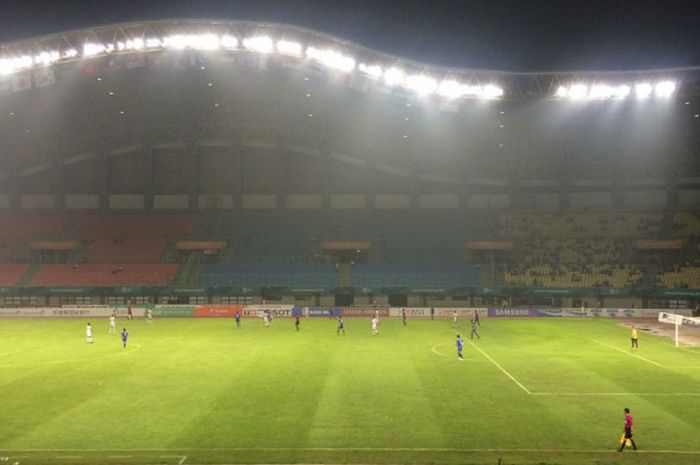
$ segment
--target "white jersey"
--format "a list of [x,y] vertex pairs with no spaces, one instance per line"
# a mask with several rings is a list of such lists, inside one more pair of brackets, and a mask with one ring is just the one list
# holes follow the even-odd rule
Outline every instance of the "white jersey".
[[372,319],[371,324],[373,330],[376,330],[378,325],[378,320],[376,317]]
[[148,319],[152,319],[152,311],[149,309],[147,312],[147,317]]
[[92,328],[89,324],[86,328],[86,336],[89,338],[93,337],[92,336]]
[[455,321],[456,322],[458,318],[458,316],[457,312],[453,312],[453,321]]
[[114,328],[116,325],[116,321],[114,316],[110,316],[109,320],[110,326]]

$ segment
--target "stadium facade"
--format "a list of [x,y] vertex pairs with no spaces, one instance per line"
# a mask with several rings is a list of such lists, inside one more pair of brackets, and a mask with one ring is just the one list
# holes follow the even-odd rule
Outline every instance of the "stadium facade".
[[185,20],[112,25],[0,45],[0,201],[7,279],[4,283],[5,304],[110,303],[126,299],[206,303],[271,301],[311,306],[344,304],[427,306],[525,304],[568,306],[589,304],[694,307],[700,296],[694,261],[698,254],[700,190],[700,75],[697,68],[611,72],[516,73],[436,67],[377,52],[331,36],[293,26],[244,22]]

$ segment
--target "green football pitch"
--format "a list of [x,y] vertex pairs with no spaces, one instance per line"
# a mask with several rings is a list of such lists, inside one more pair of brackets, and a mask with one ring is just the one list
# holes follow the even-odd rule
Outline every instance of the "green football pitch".
[[[700,349],[674,348],[672,341],[642,333],[638,352],[629,351],[629,329],[612,320],[539,319],[535,320],[483,319],[480,340],[465,339],[464,362],[456,360],[455,333],[449,321],[383,321],[378,336],[371,336],[369,320],[347,319],[347,335],[336,336],[335,320],[321,319],[303,321],[300,333],[295,331],[291,320],[276,319],[268,329],[258,320],[244,320],[240,330],[228,319],[158,319],[149,327],[144,320],[121,322],[131,332],[127,349],[122,348],[118,335],[107,334],[107,320],[93,321],[95,344],[85,344],[85,320],[0,320],[0,464],[224,464],[229,463],[484,464],[700,464]],[[633,410],[638,451],[615,452],[622,431],[624,406]]]

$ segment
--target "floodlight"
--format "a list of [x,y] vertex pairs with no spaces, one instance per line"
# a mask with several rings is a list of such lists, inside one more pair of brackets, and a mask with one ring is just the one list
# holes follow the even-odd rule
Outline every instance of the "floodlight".
[[354,58],[344,55],[339,52],[330,49],[324,50],[314,47],[310,47],[305,51],[308,58],[313,59],[323,64],[328,67],[345,72],[352,71],[355,67],[356,63]]
[[613,90],[611,86],[603,84],[596,84],[591,87],[588,96],[591,99],[605,99],[610,98],[613,94]]
[[83,57],[89,57],[97,55],[105,52],[105,47],[103,44],[95,43],[88,43],[90,42],[84,44],[83,49]]
[[478,97],[482,97],[484,94],[484,90],[482,86],[476,85],[472,85],[470,86],[466,86],[464,90],[465,95],[469,96]]
[[587,97],[588,93],[588,86],[581,84],[577,84],[570,86],[568,95],[570,99],[575,100],[579,100]]
[[376,79],[381,77],[383,73],[382,68],[378,65],[368,65],[364,63],[360,63],[358,67],[360,71],[368,76]]
[[567,87],[563,86],[559,86],[555,94],[555,96],[561,98],[565,98],[568,96],[569,90]]
[[262,53],[269,53],[273,51],[273,42],[269,37],[265,36],[257,36],[243,39],[243,44],[246,49],[257,52]]
[[412,75],[406,77],[406,86],[421,95],[427,95],[436,91],[437,86],[437,82],[433,79],[429,77],[421,75]]
[[612,94],[613,98],[623,98],[627,97],[630,93],[631,89],[629,85],[621,85],[612,89]]
[[22,69],[31,67],[33,64],[33,60],[31,56],[23,56],[12,58],[0,59],[0,74],[6,75],[9,74],[14,73]]
[[187,34],[189,35],[175,34],[177,35],[166,36],[163,40],[164,45],[169,48],[180,49],[180,50],[188,48],[198,50],[215,50],[219,48],[220,38],[213,34]]
[[669,97],[673,95],[676,89],[676,84],[672,81],[661,81],[656,84],[655,89],[655,95],[658,97]]
[[160,39],[156,38],[149,38],[145,40],[146,48],[161,48],[163,44],[162,43]]
[[48,65],[60,59],[60,55],[58,51],[54,51],[52,52],[42,52],[35,56],[33,61],[36,64]]
[[230,49],[234,49],[238,47],[239,42],[237,38],[233,36],[227,35],[224,36],[222,36],[220,40],[220,44],[222,48]]
[[503,89],[497,86],[490,84],[485,86],[484,86],[483,90],[483,94],[482,94],[484,98],[492,99],[500,97],[504,94]]
[[77,56],[78,55],[78,51],[75,49],[71,49],[64,50],[63,54],[63,58],[73,58]]
[[458,98],[464,95],[466,90],[467,86],[463,85],[456,81],[452,80],[447,80],[441,82],[437,89],[437,94],[447,98]]
[[283,40],[278,41],[276,46],[279,53],[287,55],[294,56],[298,57],[302,55],[302,48],[301,43]]
[[648,83],[640,83],[635,86],[635,91],[636,97],[640,99],[644,99],[650,97],[653,89],[652,85]]
[[384,76],[385,83],[391,86],[400,85],[398,84],[403,84],[405,80],[405,76],[404,72],[400,69],[396,68],[391,68],[385,71]]

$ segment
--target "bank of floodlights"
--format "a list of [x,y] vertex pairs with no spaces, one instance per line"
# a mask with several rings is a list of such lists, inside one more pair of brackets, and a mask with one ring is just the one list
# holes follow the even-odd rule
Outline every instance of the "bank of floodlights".
[[[413,92],[421,97],[436,96],[446,99],[473,98],[482,99],[500,99],[504,94],[504,89],[493,83],[464,83],[449,77],[441,80],[427,72],[414,72],[398,64],[386,66],[376,62],[357,62],[355,57],[337,49],[312,45],[307,46],[288,38],[276,40],[267,35],[256,34],[244,37],[230,34],[199,33],[195,34],[174,34],[161,37],[145,36],[107,42],[92,40],[84,42],[79,48],[67,47],[55,50],[43,50],[36,54],[23,54],[16,56],[5,56],[0,58],[0,75],[8,75],[42,66],[49,66],[63,61],[104,56],[120,53],[167,50],[226,51],[244,51],[261,54],[273,54],[307,60],[320,65],[332,71],[346,74],[355,73],[380,85],[405,89]],[[633,97],[642,100],[652,98],[664,99],[674,96],[677,90],[677,83],[671,80],[661,80],[656,82],[640,81],[620,84],[576,82],[558,87],[553,97],[564,100],[583,101],[622,100]]]
[[594,84],[592,85],[579,83],[566,86],[559,86],[554,94],[556,98],[578,101],[593,100],[620,100],[628,97],[633,96],[641,100],[653,97],[660,98],[668,98],[674,95],[677,89],[677,84],[673,81],[665,80],[654,83],[646,82],[642,82],[634,84],[620,84],[616,85],[602,84]]

